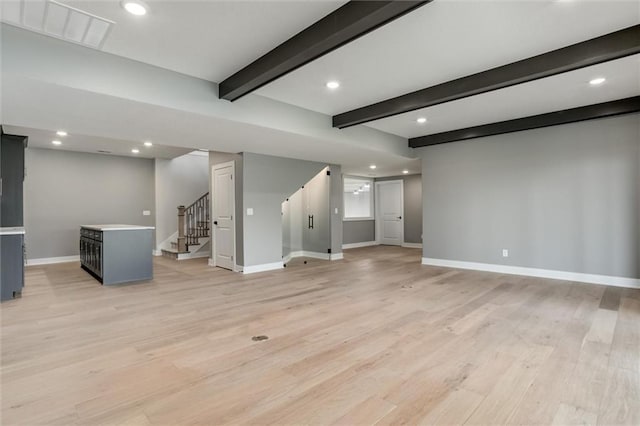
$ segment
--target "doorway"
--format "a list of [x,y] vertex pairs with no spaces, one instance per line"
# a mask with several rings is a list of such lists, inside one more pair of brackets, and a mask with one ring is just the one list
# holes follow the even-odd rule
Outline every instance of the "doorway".
[[235,222],[234,218],[235,206],[235,184],[234,180],[235,168],[235,163],[232,161],[219,164],[213,166],[212,181],[212,226],[213,236],[212,240],[213,248],[213,266],[219,267],[231,270],[236,270],[235,263]]
[[402,246],[404,241],[404,200],[403,195],[404,191],[403,180],[394,180],[390,181],[380,181],[375,183],[376,190],[375,195],[375,224],[376,240],[377,244]]

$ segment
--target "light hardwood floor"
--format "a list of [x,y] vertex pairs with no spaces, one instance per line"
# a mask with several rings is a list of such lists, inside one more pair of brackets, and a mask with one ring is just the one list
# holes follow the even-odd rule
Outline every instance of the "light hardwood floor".
[[[155,258],[155,279],[148,283],[104,288],[73,263],[28,268],[24,298],[2,304],[1,344],[2,425],[81,424],[423,424],[640,424],[640,291],[532,278],[420,266],[420,250],[390,247],[347,250],[344,261],[296,260],[284,270],[245,276],[208,267],[205,260],[181,261]],[[270,336],[267,341],[252,341],[257,334]]]

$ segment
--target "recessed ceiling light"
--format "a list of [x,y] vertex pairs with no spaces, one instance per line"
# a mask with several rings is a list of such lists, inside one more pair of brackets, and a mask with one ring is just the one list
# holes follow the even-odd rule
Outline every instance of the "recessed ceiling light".
[[135,148],[130,151],[135,154],[136,154],[140,152],[139,149],[138,149]]
[[416,119],[416,122],[420,124],[423,124],[427,122],[427,119],[424,117],[420,117]]
[[52,144],[57,146],[62,144],[62,142],[58,140],[54,140],[53,139]]
[[139,0],[122,0],[122,7],[130,13],[137,16],[141,16],[146,14],[148,9],[147,5],[143,2]]
[[59,136],[67,136],[67,132],[62,130],[60,130],[55,133]]
[[144,146],[149,147],[150,147],[154,144],[153,143],[149,141],[145,141],[147,142],[144,142]]
[[594,86],[599,85],[605,82],[607,80],[603,77],[597,77],[599,78],[595,78],[589,81],[590,85]]
[[407,170],[403,170],[402,172],[403,174],[407,174],[410,172]]
[[330,81],[326,83],[326,87],[330,89],[334,90],[340,87],[340,83],[337,81]]
[[376,169],[376,165],[374,164],[370,165],[369,168],[373,170],[374,169]]

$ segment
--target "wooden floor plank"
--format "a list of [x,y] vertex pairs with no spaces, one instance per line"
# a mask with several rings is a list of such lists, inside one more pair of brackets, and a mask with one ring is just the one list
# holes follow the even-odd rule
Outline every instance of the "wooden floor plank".
[[[640,394],[640,290],[625,289],[420,265],[421,250],[379,246],[345,251],[345,260],[329,262],[316,259],[295,259],[284,270],[246,275],[209,267],[205,258],[179,262],[164,258],[154,258],[155,279],[142,284],[102,287],[74,263],[28,267],[23,298],[3,303],[0,315],[1,348],[0,381],[2,393],[0,422],[4,425],[308,424],[593,424],[640,424]],[[255,335],[268,335],[267,341],[253,341]]]

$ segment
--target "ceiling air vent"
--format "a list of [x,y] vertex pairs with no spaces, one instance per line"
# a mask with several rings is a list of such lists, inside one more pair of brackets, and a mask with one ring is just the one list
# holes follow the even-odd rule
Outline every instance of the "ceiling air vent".
[[57,38],[97,49],[101,49],[115,22],[111,21],[63,4],[53,0],[1,0],[2,6],[0,18],[3,22]]

